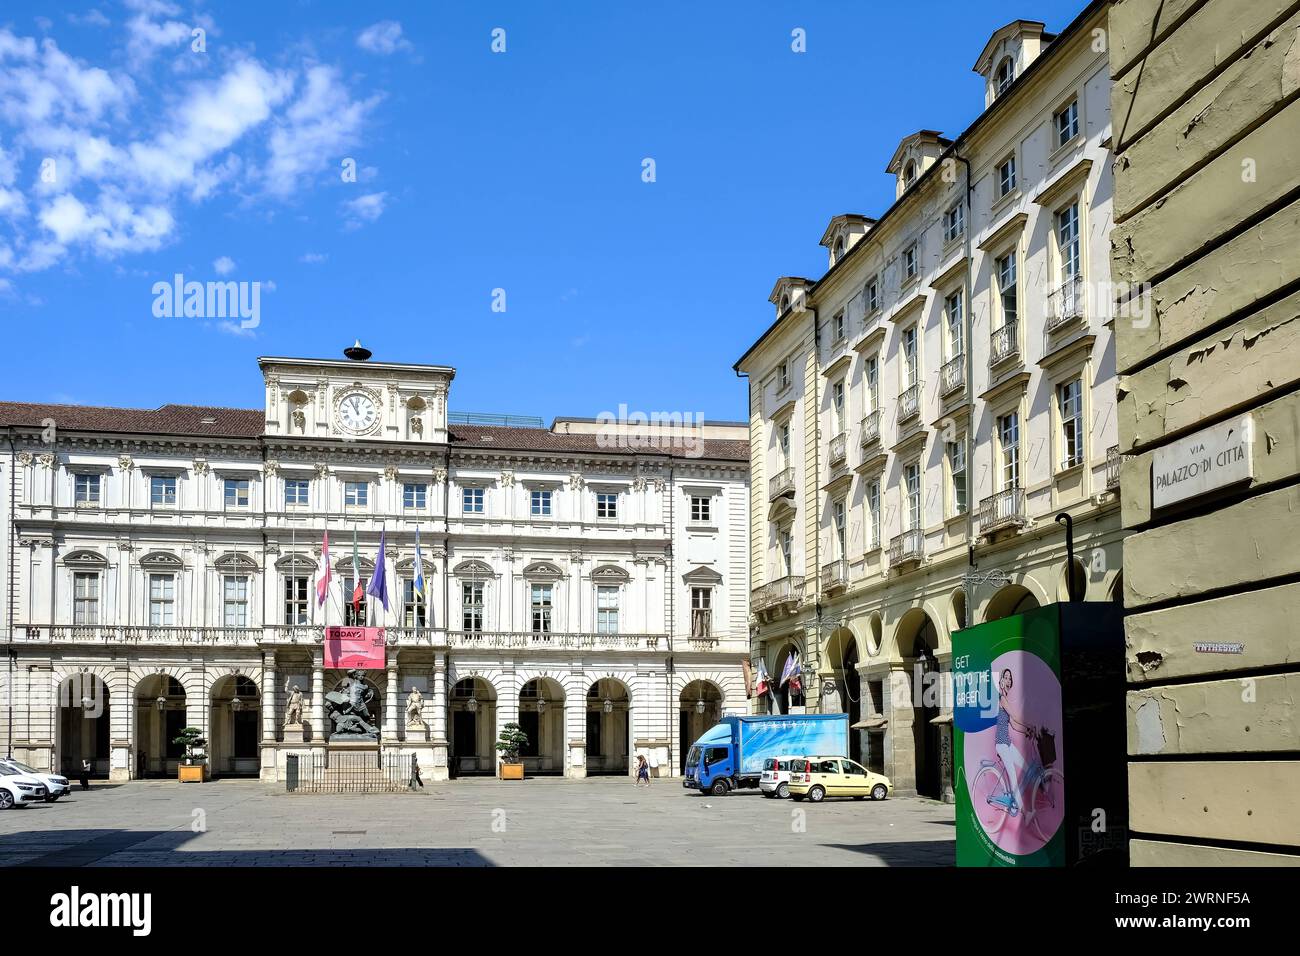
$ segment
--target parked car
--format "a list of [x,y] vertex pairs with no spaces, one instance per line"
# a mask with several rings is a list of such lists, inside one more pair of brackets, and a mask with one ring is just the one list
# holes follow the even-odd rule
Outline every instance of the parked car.
[[0,763],[12,768],[18,772],[38,779],[47,787],[47,794],[45,798],[47,802],[54,802],[71,791],[71,786],[67,778],[61,775],[45,773],[11,758],[0,758]]
[[790,796],[789,786],[791,769],[793,765],[803,766],[806,759],[803,755],[779,755],[765,760],[758,787],[766,797],[783,799]]
[[14,807],[26,807],[33,803],[43,802],[47,794],[47,788],[39,779],[17,771],[7,765],[0,765],[0,809],[8,809]]
[[798,802],[806,798],[814,802],[819,802],[828,797],[852,797],[856,799],[864,799],[869,796],[875,800],[885,800],[892,785],[888,777],[870,771],[853,761],[841,756],[813,756],[805,758],[802,767],[797,765],[791,770],[789,788],[790,796]]
[[790,753],[831,752],[848,747],[848,714],[813,714],[809,715],[727,715],[697,739],[688,752],[682,786],[715,796],[722,796],[735,790],[759,787],[766,758]]

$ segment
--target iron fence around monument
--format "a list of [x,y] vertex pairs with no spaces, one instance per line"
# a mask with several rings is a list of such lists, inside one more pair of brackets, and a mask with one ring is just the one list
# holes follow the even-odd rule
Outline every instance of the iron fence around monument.
[[302,793],[388,793],[407,791],[413,779],[415,755],[398,755],[375,752],[331,753],[314,752],[307,754],[289,754],[286,760],[286,791]]

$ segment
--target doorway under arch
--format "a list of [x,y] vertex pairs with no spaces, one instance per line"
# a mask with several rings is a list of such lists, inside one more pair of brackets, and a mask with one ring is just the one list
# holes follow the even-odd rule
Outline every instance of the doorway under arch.
[[631,711],[630,692],[623,682],[615,678],[601,678],[591,684],[586,696],[586,763],[588,776],[609,775],[627,775],[630,771],[631,735]]
[[915,769],[915,786],[918,794],[936,799],[942,798],[942,731],[934,721],[940,714],[941,696],[938,692],[939,666],[937,655],[939,647],[939,634],[934,622],[925,611],[915,607],[900,620],[897,644],[903,656],[912,661],[912,741]]
[[794,643],[788,643],[779,651],[770,674],[772,685],[772,713],[787,714],[795,707],[803,708],[806,703],[804,687],[804,675],[801,673],[791,677],[788,681],[781,681],[788,660],[792,657],[799,658],[799,649]]
[[1040,607],[1039,601],[1029,589],[1020,584],[1007,584],[998,590],[990,600],[985,612],[985,621],[994,621]]
[[849,758],[861,764],[864,751],[863,738],[867,731],[863,728],[855,726],[863,720],[862,697],[862,686],[858,668],[860,656],[856,637],[850,629],[841,626],[828,637],[826,649],[827,662],[833,670],[836,689],[834,697],[829,702],[826,693],[822,698],[822,713],[839,712],[847,713],[849,718]]
[[70,675],[60,683],[58,694],[58,717],[56,746],[59,772],[70,778],[81,776],[83,760],[89,760],[91,768],[89,776],[99,778],[107,778],[110,772],[111,758],[111,736],[110,725],[112,700],[108,686],[98,675],[83,672]]
[[718,723],[722,714],[723,694],[716,684],[708,680],[698,679],[685,685],[679,697],[679,732],[678,753],[679,773],[684,774],[686,757],[692,744],[708,730]]
[[[211,690],[209,740],[210,768],[213,776],[257,776],[260,771],[261,708],[259,690],[253,680],[243,675],[227,675],[214,682]],[[372,702],[372,714],[376,710]]]
[[520,691],[519,704],[519,727],[530,740],[520,753],[527,773],[531,775],[563,775],[565,767],[564,711],[565,697],[563,687],[553,679],[543,677],[533,679],[524,684]]
[[134,774],[135,778],[152,777],[175,777],[177,766],[184,755],[184,747],[173,742],[187,725],[187,705],[185,689],[175,677],[167,674],[153,674],[142,679],[137,685],[135,695],[135,757]]
[[465,677],[454,685],[450,700],[451,720],[449,767],[453,775],[494,775],[496,763],[495,742],[497,716],[497,697],[494,687],[482,677]]

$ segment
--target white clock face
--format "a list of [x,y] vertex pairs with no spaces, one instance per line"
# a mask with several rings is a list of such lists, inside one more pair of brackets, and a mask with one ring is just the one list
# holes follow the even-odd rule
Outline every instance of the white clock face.
[[354,432],[363,432],[369,430],[377,421],[378,411],[372,398],[367,394],[360,392],[353,392],[345,395],[340,401],[338,408],[339,422],[344,428]]

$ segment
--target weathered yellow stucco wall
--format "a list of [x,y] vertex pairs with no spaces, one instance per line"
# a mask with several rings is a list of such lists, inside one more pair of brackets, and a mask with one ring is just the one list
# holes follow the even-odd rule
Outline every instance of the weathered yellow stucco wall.
[[[1149,290],[1149,310],[1120,311],[1116,319],[1122,502],[1127,656],[1131,861],[1134,865],[1271,866],[1300,864],[1300,759],[1300,616],[1300,244],[1300,178],[1294,152],[1300,137],[1300,3],[1283,0],[1116,0],[1110,15],[1116,225],[1111,234],[1113,279]],[[1152,468],[1157,456],[1198,430],[1222,423],[1239,424],[1249,439],[1251,479],[1158,510],[1152,506]]]

